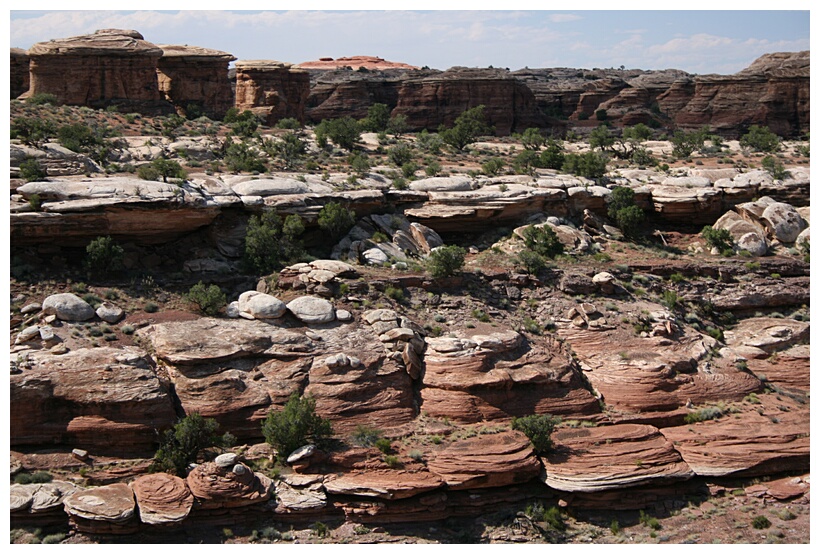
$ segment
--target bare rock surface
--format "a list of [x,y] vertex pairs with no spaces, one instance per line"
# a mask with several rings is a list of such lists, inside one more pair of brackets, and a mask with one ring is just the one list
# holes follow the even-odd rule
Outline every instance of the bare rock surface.
[[608,426],[560,429],[553,433],[554,449],[542,459],[546,472],[545,483],[555,489],[570,492],[593,492],[637,486],[666,483],[673,481],[690,479],[694,475],[670,442],[652,425],[620,424]]
[[194,498],[186,483],[182,478],[162,473],[156,473],[140,476],[130,484],[139,507],[139,516],[141,521],[146,524],[155,525],[178,523],[188,517],[194,504]]
[[212,462],[207,462],[196,467],[189,474],[186,480],[188,487],[203,509],[231,508],[249,505],[267,501],[270,497],[273,487],[271,480],[263,474],[255,473],[249,468],[243,465],[244,471],[238,472],[231,468],[222,468]]
[[381,498],[387,500],[395,500],[407,498],[431,491],[442,487],[443,482],[437,475],[424,471],[414,472],[390,470],[375,470],[363,472],[352,472],[327,479],[324,483],[325,490],[331,494],[359,496]]
[[528,438],[515,430],[489,435],[482,435],[459,441],[436,453],[431,458],[428,463],[428,470],[442,479],[450,490],[476,489],[503,486],[526,482],[537,476],[540,471],[541,466],[533,452]]
[[60,319],[64,321],[85,321],[91,319],[96,315],[93,307],[84,300],[72,293],[62,293],[48,296],[43,302],[43,313],[56,315]]
[[543,343],[525,344],[521,335],[515,331],[507,330],[460,337],[428,338],[424,364],[423,386],[421,393],[425,409],[431,416],[446,417],[463,422],[473,422],[540,413],[564,414],[569,413],[591,413],[597,411],[597,400],[586,390],[557,345],[549,341]]
[[76,491],[64,499],[64,507],[77,528],[86,532],[97,528],[109,532],[113,529],[119,527],[125,532],[132,530],[130,524],[135,519],[136,511],[136,504],[133,491],[126,483],[115,483],[110,485]]
[[78,489],[75,484],[63,481],[54,481],[47,483],[15,484],[10,485],[10,512],[25,511],[31,514],[37,514],[58,511],[62,511],[64,499]]

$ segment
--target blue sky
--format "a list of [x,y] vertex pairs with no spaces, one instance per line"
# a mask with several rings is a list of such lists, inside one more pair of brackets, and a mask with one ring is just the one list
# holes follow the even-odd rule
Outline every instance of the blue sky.
[[[148,8],[175,6],[202,6],[202,2],[141,2],[139,11],[14,11],[18,0],[12,0],[10,19],[10,46],[27,48],[37,42],[88,33],[101,28],[134,28],[155,44],[189,44],[226,51],[241,59],[271,59],[296,63],[328,56],[375,55],[390,60],[442,69],[458,65],[477,67],[507,67],[513,70],[525,67],[620,67],[648,69],[675,68],[698,74],[711,73],[729,74],[741,70],[765,52],[809,50],[810,44],[808,2],[779,2],[791,11],[603,11],[599,10],[549,11],[527,9],[547,3],[507,1],[502,5],[516,10],[498,10],[499,3],[391,2],[390,6],[454,8],[464,4],[481,10],[369,11],[370,2],[338,2],[329,5],[350,8],[345,11],[157,11]],[[327,7],[327,2],[300,2],[299,8]],[[265,7],[295,7],[293,2],[268,2]],[[35,1],[22,4],[32,8],[44,3]],[[252,2],[238,2],[233,5],[254,7]],[[685,4],[696,8],[702,1]],[[721,6],[720,1],[704,5]],[[641,6],[627,1],[626,6]],[[74,2],[71,7],[85,7]]]

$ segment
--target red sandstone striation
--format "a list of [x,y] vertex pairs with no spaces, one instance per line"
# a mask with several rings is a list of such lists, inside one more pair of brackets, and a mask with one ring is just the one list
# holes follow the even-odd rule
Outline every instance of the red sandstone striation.
[[69,522],[72,528],[82,533],[121,534],[129,534],[137,532],[139,528],[136,513],[137,507],[133,492],[126,483],[117,483],[100,487],[76,491],[64,499],[64,508],[69,516]]
[[167,100],[173,104],[181,115],[190,116],[193,110],[214,119],[222,119],[225,113],[234,103],[232,87],[228,79],[228,63],[237,59],[232,55],[225,52],[200,47],[175,45],[158,45],[162,50],[162,56],[159,60],[157,70],[159,88]]
[[676,126],[685,129],[697,129],[707,124],[714,132],[727,136],[739,136],[751,125],[765,125],[778,135],[787,137],[800,135],[808,129],[810,112],[809,91],[810,51],[803,52],[767,54],[759,58],[747,68],[732,76],[708,75],[694,77],[694,85],[682,83],[659,97],[660,108],[674,119]]
[[305,109],[310,90],[310,79],[308,73],[289,64],[270,60],[241,60],[236,63],[236,81],[235,106],[239,111],[250,110],[265,121],[269,126],[284,118],[295,118],[301,122],[305,121]]
[[140,476],[130,484],[136,498],[139,509],[140,520],[144,523],[152,525],[159,525],[179,523],[188,517],[194,504],[194,498],[185,481],[179,477],[161,473]]
[[[129,30],[106,29],[91,34],[35,44],[28,52],[30,57],[30,89],[22,96],[27,97],[42,93],[54,94],[60,103],[100,108],[115,105],[123,111],[137,111],[145,113],[167,113],[172,108],[162,97],[158,88],[157,65],[163,51],[152,43],[145,41],[140,32]],[[67,74],[71,75],[70,79],[65,78]]]
[[586,389],[557,342],[549,341],[528,344],[519,333],[510,330],[461,338],[428,338],[424,362],[425,367],[421,395],[425,412],[434,417],[447,417],[460,422],[475,422],[541,413],[562,414],[589,414],[598,412],[597,400]]
[[302,62],[294,67],[301,69],[322,70],[332,70],[348,68],[355,70],[380,70],[395,69],[416,70],[420,68],[400,62],[393,62],[385,60],[379,57],[369,56],[353,56],[351,57],[343,57],[335,59],[327,57],[314,61]]
[[437,475],[424,471],[414,472],[391,470],[374,470],[372,471],[356,471],[332,477],[324,481],[324,488],[329,494],[379,498],[387,500],[398,500],[408,498],[434,490],[442,487],[444,483]]
[[506,431],[497,434],[481,435],[455,442],[432,455],[427,465],[429,472],[438,476],[446,483],[449,490],[460,490],[498,487],[524,483],[538,476],[542,466],[533,452],[529,439],[524,435],[516,431]]
[[246,465],[239,463],[230,467],[221,467],[213,462],[207,462],[196,467],[190,472],[186,480],[188,487],[198,502],[198,508],[205,510],[240,507],[267,501],[271,496],[273,485],[271,479],[260,473],[255,473]]
[[17,98],[28,90],[30,81],[29,72],[30,57],[25,50],[18,48],[10,48],[10,95],[11,99]]
[[29,367],[11,377],[10,396],[11,446],[36,445],[58,443],[75,446],[97,453],[111,452],[141,454],[153,452],[156,439],[155,430],[171,426],[176,419],[170,396],[155,374],[145,353],[136,347],[116,348],[77,349],[57,357],[46,350],[28,355]]
[[655,486],[673,481],[690,479],[694,475],[670,442],[653,425],[621,424],[591,428],[559,429],[553,433],[554,448],[547,456],[542,458],[546,471],[546,484],[555,489],[570,492],[594,492],[638,486],[651,485]]

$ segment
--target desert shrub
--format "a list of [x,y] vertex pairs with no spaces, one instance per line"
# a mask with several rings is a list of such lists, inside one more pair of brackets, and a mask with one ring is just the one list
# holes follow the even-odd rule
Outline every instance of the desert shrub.
[[85,152],[101,143],[101,137],[92,129],[88,126],[83,124],[71,124],[59,128],[57,133],[60,144],[66,148],[75,152]]
[[564,172],[591,179],[598,179],[604,176],[606,172],[607,157],[601,153],[595,152],[587,152],[582,154],[565,154],[562,169]]
[[238,136],[249,138],[255,134],[260,124],[260,120],[251,110],[245,110],[240,112],[235,108],[230,108],[223,118],[223,123],[230,125],[232,133]]
[[549,225],[538,226],[530,225],[522,233],[526,247],[533,252],[541,256],[548,258],[552,258],[564,252],[564,245],[560,241],[556,233]]
[[522,144],[525,149],[532,150],[537,150],[546,143],[545,137],[541,134],[540,130],[536,128],[528,128],[521,134],[515,136]]
[[340,204],[336,202],[329,202],[320,211],[318,215],[318,224],[321,229],[327,233],[334,242],[346,234],[355,224],[355,211],[345,208]]
[[638,228],[644,219],[644,211],[634,204],[634,191],[628,187],[615,187],[610,194],[608,201],[607,212],[610,218],[614,220],[626,237],[634,237]]
[[414,161],[409,161],[401,166],[401,170],[403,177],[409,179],[413,179],[415,172],[421,167]]
[[280,459],[286,459],[288,455],[297,449],[309,443],[320,443],[332,436],[332,426],[330,421],[319,416],[315,412],[315,400],[309,396],[300,397],[298,394],[294,393],[281,411],[270,411],[262,425],[262,432],[267,442],[275,448]]
[[781,180],[788,178],[790,174],[788,170],[786,170],[782,162],[777,157],[770,155],[766,155],[761,161],[761,165],[774,179]]
[[159,306],[154,302],[152,301],[148,301],[144,306],[144,311],[148,313],[155,313],[159,310]]
[[57,135],[57,127],[52,121],[46,118],[38,118],[18,117],[11,122],[10,131],[10,137],[13,139],[19,139],[25,144],[34,146],[38,146],[47,140]]
[[327,144],[328,139],[340,147],[350,151],[354,148],[361,138],[361,129],[357,121],[347,116],[342,118],[326,120],[321,121],[315,128],[315,132],[317,143],[323,147]]
[[405,298],[403,289],[399,287],[387,286],[385,289],[385,295],[397,302],[402,302]]
[[105,237],[99,237],[91,241],[86,248],[85,268],[90,275],[97,275],[106,276],[122,269],[123,265],[124,252],[123,248],[114,241],[109,235]]
[[361,121],[361,126],[363,130],[371,132],[378,132],[386,130],[390,119],[390,110],[388,106],[382,103],[376,103],[369,106],[367,117]]
[[504,161],[500,158],[495,157],[488,160],[481,165],[481,169],[483,173],[489,176],[495,176],[499,174],[504,167]]
[[556,425],[561,421],[560,417],[554,416],[547,414],[542,414],[538,415],[533,415],[512,419],[512,429],[520,431],[526,435],[530,440],[532,444],[534,452],[539,455],[544,455],[552,450],[553,445],[551,435]]
[[752,526],[756,529],[760,530],[769,528],[771,525],[770,519],[769,521],[767,517],[760,515],[762,516],[756,516],[752,521]]
[[55,533],[44,536],[42,540],[42,544],[58,544],[65,540],[66,536],[64,533]]
[[710,248],[716,248],[722,252],[731,251],[733,245],[733,241],[730,232],[726,229],[716,229],[711,226],[705,226],[700,233]]
[[436,176],[443,170],[439,162],[434,160],[428,163],[425,169],[425,175],[432,177]]
[[649,516],[642,511],[640,511],[639,518],[639,522],[645,525],[654,530],[659,530],[661,527],[661,525],[657,518]]
[[356,445],[366,447],[375,445],[378,440],[382,438],[382,431],[374,428],[363,425],[358,425],[351,435],[351,441]]
[[747,133],[740,137],[740,143],[741,146],[750,148],[755,151],[766,152],[776,152],[780,146],[780,137],[774,133],[766,126],[751,125]]
[[648,140],[652,135],[652,129],[643,123],[638,124],[630,127],[625,127],[622,134],[623,138],[629,140],[634,140],[638,142],[642,142]]
[[150,181],[157,181],[161,178],[159,172],[151,163],[141,165],[137,170],[137,177],[143,180]]
[[657,161],[652,155],[649,151],[641,147],[639,147],[634,149],[631,155],[631,162],[637,165],[644,167],[649,166],[653,166],[657,165]]
[[57,105],[58,101],[57,96],[51,93],[37,93],[27,98],[26,101],[27,104],[36,105],[47,105],[45,104]]
[[479,136],[492,133],[493,129],[487,124],[484,113],[485,106],[481,105],[467,110],[457,117],[452,128],[440,130],[439,134],[443,142],[458,151],[462,151],[467,146],[475,142]]
[[233,172],[243,172],[260,173],[266,171],[267,167],[256,151],[245,142],[231,142],[226,148],[223,160],[229,170]]
[[416,145],[425,152],[432,154],[439,154],[442,146],[444,144],[443,141],[438,133],[431,133],[424,129],[416,137]]
[[195,304],[202,313],[211,316],[217,315],[221,308],[225,306],[227,301],[225,293],[215,284],[207,286],[201,281],[193,286],[185,296],[186,300]]
[[467,251],[460,247],[455,245],[437,247],[432,251],[427,260],[427,269],[430,273],[432,277],[437,278],[451,276],[462,269]]
[[284,260],[291,261],[300,257],[304,253],[301,237],[304,232],[304,225],[300,217],[294,214],[288,216],[283,223],[280,217],[273,211],[264,211],[261,216],[251,216],[246,230],[243,263],[245,271],[268,274],[279,268]]
[[541,502],[529,505],[525,508],[524,513],[532,519],[536,521],[548,523],[547,524],[556,531],[562,531],[567,528],[560,510],[557,506],[552,506],[545,508]]
[[387,454],[389,455],[385,455],[383,459],[386,465],[391,468],[398,468],[402,465],[397,455],[391,455]]
[[390,117],[386,128],[386,132],[391,134],[395,136],[395,137],[399,137],[408,131],[409,127],[407,121],[407,117],[403,114],[397,114],[397,115]]
[[374,445],[376,448],[384,454],[389,454],[392,449],[392,442],[386,438],[382,437],[377,439]]
[[287,169],[299,166],[301,160],[305,155],[307,151],[307,144],[295,131],[283,134],[278,141],[267,139],[262,142],[262,147],[270,157],[282,160],[283,166]]
[[684,132],[679,130],[674,133],[670,140],[673,147],[672,153],[675,157],[680,159],[689,157],[696,150],[702,148],[706,137],[703,132],[699,131],[691,132]]
[[151,166],[156,172],[157,178],[161,177],[163,182],[168,183],[168,177],[183,180],[187,178],[187,173],[177,161],[162,158],[151,161]]
[[519,265],[530,275],[536,275],[546,267],[546,259],[541,255],[531,250],[525,249],[518,254],[516,260]]
[[20,473],[14,476],[14,483],[19,484],[42,483],[47,483],[52,481],[53,477],[49,472],[43,471],[37,471],[33,473]]
[[149,468],[150,472],[169,472],[183,477],[186,473],[188,465],[196,461],[200,450],[224,444],[224,436],[220,438],[217,434],[219,426],[215,419],[201,417],[197,412],[182,418],[172,429],[166,430],[161,439],[159,448],[155,454],[153,462]]
[[725,411],[721,406],[707,406],[687,414],[683,420],[687,423],[695,423],[719,418],[724,415]]
[[283,118],[276,123],[276,127],[282,129],[286,129],[293,130],[300,129],[302,125],[297,119],[293,118]]
[[549,169],[560,170],[563,166],[565,161],[565,157],[562,144],[560,142],[550,138],[546,143],[546,148],[539,154],[539,167]]
[[413,159],[414,155],[413,149],[407,144],[400,144],[388,149],[387,153],[389,161],[398,167],[400,167],[409,162]]
[[591,149],[599,149],[602,151],[606,151],[611,149],[615,142],[615,137],[611,135],[609,128],[605,125],[600,125],[590,133],[588,141]]
[[20,164],[19,169],[19,177],[28,182],[44,180],[47,176],[47,173],[42,167],[37,159],[29,156],[24,159]]

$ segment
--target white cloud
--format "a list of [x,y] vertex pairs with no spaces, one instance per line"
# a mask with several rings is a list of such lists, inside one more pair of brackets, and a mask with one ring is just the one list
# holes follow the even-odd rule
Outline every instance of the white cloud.
[[553,14],[549,16],[550,21],[557,23],[561,23],[575,21],[582,19],[582,17],[578,15],[574,14]]

